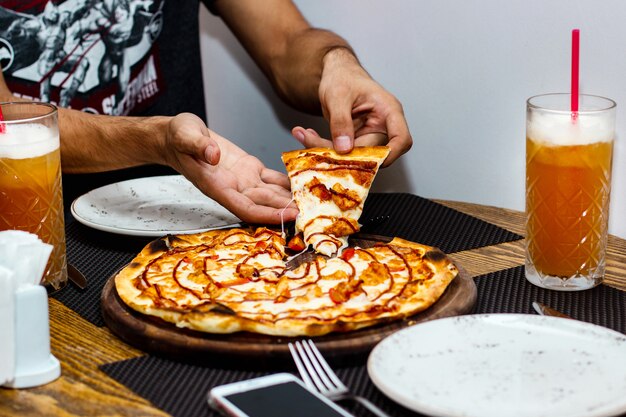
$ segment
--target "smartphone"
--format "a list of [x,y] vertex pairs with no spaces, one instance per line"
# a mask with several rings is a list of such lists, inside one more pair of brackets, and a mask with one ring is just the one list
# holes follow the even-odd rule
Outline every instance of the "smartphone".
[[226,416],[233,417],[354,417],[352,415],[322,395],[307,388],[300,379],[289,373],[280,373],[253,379],[214,387],[209,391],[208,398],[209,405]]

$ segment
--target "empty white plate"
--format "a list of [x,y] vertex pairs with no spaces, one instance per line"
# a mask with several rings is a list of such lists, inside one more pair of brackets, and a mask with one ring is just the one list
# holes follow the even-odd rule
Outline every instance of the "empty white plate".
[[626,336],[599,326],[568,319],[518,314],[487,314],[446,318],[418,324],[395,333],[383,340],[371,352],[368,362],[368,372],[375,385],[388,397],[410,409],[427,415],[446,417],[579,417],[616,416],[626,411]]
[[240,220],[226,209],[202,193],[184,177],[178,175],[141,178],[120,182],[95,189],[76,199],[71,206],[71,211],[76,220],[95,229],[126,235],[158,237],[167,234],[195,233],[211,229],[238,225]]

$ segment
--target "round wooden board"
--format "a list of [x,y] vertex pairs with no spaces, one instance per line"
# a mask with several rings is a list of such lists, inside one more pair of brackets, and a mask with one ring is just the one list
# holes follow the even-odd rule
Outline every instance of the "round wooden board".
[[[243,332],[228,334],[211,334],[180,328],[159,318],[141,314],[131,309],[120,299],[115,288],[114,275],[105,284],[101,297],[101,304],[104,321],[112,332],[130,345],[145,351],[181,361],[223,366],[238,366],[263,368],[291,361],[288,343],[299,338],[273,336]],[[425,321],[470,313],[475,305],[477,297],[477,289],[472,277],[458,265],[459,274],[450,284],[440,299],[428,309],[408,318],[346,333],[334,333],[314,338],[315,343],[326,358],[333,364],[363,363],[372,348],[385,337],[403,328]]]

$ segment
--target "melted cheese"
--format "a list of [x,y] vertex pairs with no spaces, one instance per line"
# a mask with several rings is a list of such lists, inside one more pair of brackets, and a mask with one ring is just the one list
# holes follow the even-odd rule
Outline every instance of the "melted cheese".
[[[147,279],[150,286],[158,286],[160,296],[181,307],[192,308],[210,300],[227,306],[241,316],[256,320],[260,319],[276,321],[283,318],[308,317],[329,320],[356,315],[386,304],[390,298],[394,297],[408,281],[410,277],[409,270],[396,268],[394,272],[382,274],[370,284],[364,282],[341,303],[337,303],[330,295],[333,290],[345,285],[358,282],[360,277],[372,270],[373,263],[378,263],[380,268],[399,259],[395,253],[382,247],[376,250],[375,255],[378,259],[372,258],[371,252],[360,254],[361,249],[355,249],[355,255],[346,260],[341,258],[321,259],[309,264],[304,264],[294,270],[285,270],[285,260],[273,252],[267,252],[256,245],[257,240],[249,235],[236,238],[231,237],[213,248],[192,248],[186,251],[179,249],[165,256],[168,264],[177,265],[172,271],[148,270]],[[254,274],[239,272],[247,267],[254,268]]]
[[[311,170],[303,171],[292,177],[291,182],[294,198],[297,203],[300,212],[296,220],[296,232],[305,232],[305,236],[322,230],[323,224],[316,224],[313,230],[306,230],[306,225],[312,220],[320,217],[327,216],[331,218],[338,218],[345,217],[354,219],[358,219],[362,213],[364,201],[368,193],[369,189],[355,183],[351,176],[341,177],[330,176],[329,178],[319,178],[324,174]],[[310,183],[315,176],[330,190],[335,183],[339,183],[345,189],[356,192],[360,199],[360,204],[349,210],[343,211],[334,203],[332,199],[323,201],[307,190],[306,184]]]

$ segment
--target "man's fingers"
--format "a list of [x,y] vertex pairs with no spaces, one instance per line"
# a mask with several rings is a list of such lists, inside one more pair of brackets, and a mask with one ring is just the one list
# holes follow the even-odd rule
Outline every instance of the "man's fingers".
[[406,120],[400,115],[396,115],[394,116],[390,116],[387,120],[387,127],[389,138],[388,144],[390,148],[390,153],[381,167],[387,167],[402,155],[411,149],[413,142]]
[[268,207],[279,208],[284,208],[289,206],[291,202],[291,195],[287,196],[281,193],[273,192],[275,191],[271,189],[266,187],[258,187],[254,188],[250,188],[242,192],[242,194],[249,198],[254,202]]
[[284,209],[272,209],[267,207],[254,205],[250,208],[252,214],[251,218],[245,221],[249,223],[264,224],[281,224],[281,222],[287,223],[295,220],[298,213],[297,209],[289,207]]
[[325,147],[327,148],[332,146],[332,142],[327,139],[322,138],[314,129],[305,129],[299,126],[292,129],[292,134],[303,146],[307,148],[320,147]]
[[215,165],[219,162],[221,156],[221,152],[217,142],[211,136],[211,134],[205,123],[198,117],[190,113],[183,113],[172,118],[169,127],[169,136],[171,143],[176,151],[189,155],[203,162]]
[[[341,154],[350,152],[354,146],[354,128],[352,118],[349,112],[345,113],[341,112],[341,113],[330,114],[330,129],[334,150]],[[350,109],[351,105],[346,105],[345,109]]]
[[[178,147],[179,150],[188,154],[198,159],[211,165],[217,165],[221,157],[221,151],[219,146],[216,141],[211,138],[208,133],[204,134],[197,132],[190,132],[188,136],[180,141],[181,146]],[[181,132],[181,135],[186,133]]]
[[211,141],[206,147],[204,151],[204,160],[211,165],[218,165],[221,155],[221,151],[219,147],[216,143]]
[[281,222],[289,222],[294,221],[298,213],[297,209],[290,207],[279,209],[258,205],[250,201],[250,203],[246,206],[239,206],[243,208],[240,213],[234,212],[244,222],[252,224],[281,224]]
[[[271,204],[267,202],[268,196],[268,192],[258,189],[250,189],[243,194],[233,190],[228,190],[225,196],[226,200],[223,204],[228,210],[232,212],[245,222],[257,224],[280,224],[281,220],[281,212],[283,221],[294,221],[299,211],[289,204],[289,199],[286,200],[279,196],[269,196],[269,200]],[[255,202],[259,199],[264,200],[261,206]]]
[[373,132],[375,133],[367,133],[360,135],[355,138],[355,146],[377,146],[386,145],[389,141],[387,133]]
[[290,194],[292,194],[288,191],[290,188],[290,182],[288,176],[280,172],[274,170],[268,169],[263,169],[260,176],[262,181],[268,184],[272,184],[277,185],[283,188]]
[[303,145],[305,145],[306,134],[306,130],[302,127],[298,126],[295,126],[291,131],[293,137],[297,140]]

